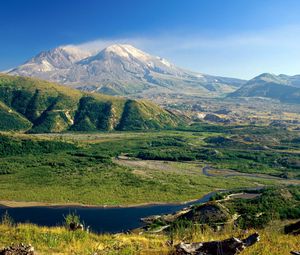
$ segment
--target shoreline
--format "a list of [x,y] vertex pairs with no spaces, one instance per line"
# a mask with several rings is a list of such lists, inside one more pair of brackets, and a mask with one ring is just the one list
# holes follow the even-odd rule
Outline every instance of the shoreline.
[[174,206],[179,205],[177,206],[193,203],[198,201],[211,194],[220,191],[224,191],[220,189],[221,190],[216,190],[205,194],[203,195],[199,198],[181,202],[152,202],[135,204],[121,205],[95,205],[91,204],[73,203],[55,203],[47,202],[25,201],[4,200],[0,200],[0,209],[3,208],[14,208],[43,207],[47,207],[60,208],[67,207],[90,208],[101,208],[105,209],[105,208],[109,209],[118,208],[132,208],[139,207],[162,206]]
[[[103,209],[108,208],[106,209],[131,208],[147,207],[156,206],[173,206],[188,205],[204,199],[205,197],[210,196],[217,192],[221,192],[232,191],[232,190],[221,189],[217,189],[210,192],[203,194],[200,198],[194,199],[189,200],[181,202],[152,202],[135,204],[121,205],[95,205],[91,204],[73,203],[55,203],[47,202],[25,201],[4,200],[0,200],[0,209],[5,208],[19,208],[38,207],[59,208],[75,207],[80,208],[94,208]],[[263,184],[258,186],[250,187],[238,188],[235,190],[251,190],[260,189],[265,187]]]

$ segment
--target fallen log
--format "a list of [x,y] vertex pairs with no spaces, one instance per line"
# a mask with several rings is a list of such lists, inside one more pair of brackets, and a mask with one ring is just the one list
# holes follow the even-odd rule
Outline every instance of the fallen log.
[[244,239],[241,240],[233,237],[222,241],[203,242],[193,243],[181,243],[175,246],[176,250],[176,255],[216,255],[220,254],[225,255],[233,255],[238,254],[246,248],[254,244],[259,241],[259,233],[255,233]]
[[298,252],[294,251],[289,252],[294,255],[300,255],[300,251]]

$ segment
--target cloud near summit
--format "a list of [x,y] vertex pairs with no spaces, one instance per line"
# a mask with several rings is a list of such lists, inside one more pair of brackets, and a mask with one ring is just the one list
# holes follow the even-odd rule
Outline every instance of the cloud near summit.
[[[130,44],[151,54],[163,57],[169,60],[175,64],[195,71],[244,78],[250,78],[263,71],[275,73],[282,73],[295,74],[299,73],[299,67],[298,60],[300,57],[300,26],[287,26],[277,28],[263,29],[259,31],[246,31],[242,33],[228,33],[220,34],[211,32],[209,33],[197,33],[196,31],[192,33],[161,33],[158,35],[143,37],[134,36],[125,38],[102,38],[83,43],[76,46],[95,52],[99,51],[112,44]],[[226,69],[230,58],[231,66]]]

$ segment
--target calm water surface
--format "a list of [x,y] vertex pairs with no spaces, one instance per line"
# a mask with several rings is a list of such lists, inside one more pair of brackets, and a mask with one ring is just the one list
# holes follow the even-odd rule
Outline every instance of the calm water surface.
[[64,215],[74,212],[80,216],[81,220],[88,226],[90,226],[91,230],[98,233],[113,233],[125,231],[136,228],[141,227],[143,224],[140,219],[152,215],[172,213],[194,203],[202,203],[207,202],[214,193],[210,193],[195,202],[186,204],[176,205],[152,205],[140,207],[120,208],[98,208],[76,207],[34,207],[10,208],[0,207],[0,215],[2,215],[6,210],[16,223],[24,223],[28,222],[42,226],[53,226],[62,225],[64,219]]

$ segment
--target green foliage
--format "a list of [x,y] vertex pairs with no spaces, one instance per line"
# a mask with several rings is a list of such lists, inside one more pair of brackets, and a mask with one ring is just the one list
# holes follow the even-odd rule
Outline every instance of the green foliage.
[[182,153],[178,151],[167,151],[153,150],[151,151],[147,151],[139,152],[137,155],[138,158],[146,160],[159,160],[178,161],[192,161],[196,159],[195,155],[194,155],[191,153],[186,152]]
[[5,211],[2,216],[1,219],[1,224],[9,227],[13,227],[14,226],[14,222],[12,218],[8,213],[8,211]]
[[119,124],[117,128],[119,130],[124,130],[141,129],[145,128],[145,124],[138,107],[136,102],[132,100],[128,100],[125,104],[123,113]]
[[35,154],[50,153],[68,150],[73,150],[76,148],[74,144],[65,142],[58,141],[36,140],[24,139],[12,138],[8,136],[4,135],[0,135],[0,156],[18,155],[27,154]]
[[119,124],[116,129],[119,130],[133,130],[164,129],[173,128],[179,125],[183,120],[174,114],[168,111],[163,109],[152,103],[147,101],[141,101],[127,100],[124,106],[124,110],[121,118]]
[[[82,131],[95,131],[99,130],[106,131],[117,129],[118,130],[135,130],[158,129],[173,127],[177,126],[181,120],[178,116],[162,109],[156,105],[149,102],[143,101],[128,100],[97,94],[91,94],[85,93],[48,82],[30,78],[8,76],[1,73],[0,78],[0,116],[4,116],[0,121],[0,130],[18,130],[29,129],[32,122],[33,126],[28,132],[33,133],[63,132],[67,130]],[[6,111],[11,109],[16,112],[13,114]],[[4,106],[5,111],[1,110]]]
[[213,194],[210,199],[210,201],[213,201],[222,200],[229,194],[225,192],[218,192],[214,194]]
[[81,131],[104,130],[109,130],[113,128],[110,123],[112,116],[112,102],[100,102],[91,96],[81,97],[78,109],[76,112],[74,120],[74,124],[71,129],[74,130]]
[[192,240],[193,236],[193,233],[195,233],[195,230],[201,232],[201,231],[197,225],[193,224],[193,222],[188,220],[180,219],[182,220],[175,221],[175,222],[171,224],[170,228],[168,230],[168,234],[170,238],[171,241],[176,240],[186,240],[187,242]]
[[149,143],[148,143],[150,147],[185,147],[186,145],[186,140],[179,137],[165,137],[167,138],[162,138],[159,140],[150,141]]
[[[244,147],[237,148],[230,143],[221,146],[204,142],[209,137],[224,137],[242,143],[244,138],[244,132],[240,128],[233,134],[179,131],[169,130],[160,131],[93,133],[75,133],[57,134],[0,136],[0,170],[1,174],[0,187],[0,198],[4,199],[55,202],[79,202],[89,204],[107,204],[112,205],[164,201],[183,201],[197,198],[213,189],[226,189],[234,187],[254,186],[258,183],[265,184],[275,183],[276,180],[259,179],[252,177],[222,177],[222,171],[215,177],[208,177],[203,175],[202,167],[209,164],[212,168],[235,169],[240,172],[273,174],[279,176],[286,174],[287,178],[295,178],[299,173],[298,169],[284,166],[279,159],[286,158],[293,160],[299,157],[295,152],[270,149],[270,137],[274,137],[281,142],[285,136],[289,141],[295,138],[288,132],[263,132],[259,135],[249,135],[252,142],[247,142]],[[137,167],[127,163],[123,165],[123,161],[115,158],[120,155],[125,155],[131,157],[140,157],[144,159],[152,159],[157,161],[145,161],[137,159]],[[263,150],[254,150],[253,147],[262,143],[268,146]],[[294,214],[294,210],[286,213]]]
[[300,202],[299,197],[294,194],[299,194],[300,188],[296,186],[297,187],[281,188],[266,188],[259,192],[260,196],[254,199],[239,199],[228,202],[228,206],[233,208],[240,216],[237,221],[240,227],[245,229],[248,228],[262,228],[272,221],[280,219],[295,219],[300,218]]
[[0,102],[0,130],[3,131],[10,131],[21,130],[25,130],[29,129],[32,125],[29,121],[19,114],[3,104],[3,103]]
[[226,138],[226,137],[219,136],[217,137],[209,137],[205,139],[206,144],[207,143],[211,143],[216,145],[231,146],[236,144],[236,142],[231,139]]
[[[150,202],[176,202],[196,199],[215,188],[241,187],[251,185],[246,178],[234,178],[230,179],[216,178],[209,178],[202,174],[202,167],[193,163],[166,162],[166,168],[158,169],[154,171],[150,168],[141,169],[122,165],[122,161],[114,158],[119,155],[127,154],[133,156],[143,151],[147,153],[150,144],[154,151],[163,151],[176,152],[184,160],[193,142],[199,140],[199,134],[193,134],[185,132],[169,131],[149,132],[138,133],[120,132],[105,133],[45,135],[18,135],[1,137],[0,169],[10,173],[1,175],[0,182],[0,199],[7,200],[32,201],[63,203],[105,204],[109,205],[132,204]],[[265,183],[264,181],[256,180],[255,183]],[[209,134],[203,134],[204,138]]]
[[71,213],[70,213],[65,216],[64,217],[64,224],[66,228],[69,228],[70,224],[73,223],[77,224],[81,224],[80,216],[77,214],[75,213],[77,212],[73,212]]

